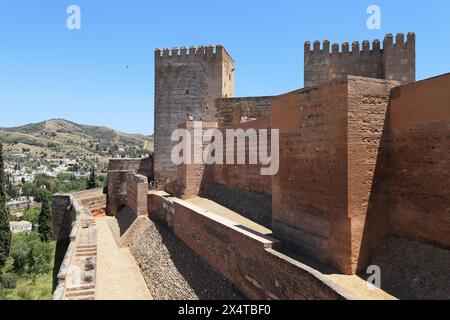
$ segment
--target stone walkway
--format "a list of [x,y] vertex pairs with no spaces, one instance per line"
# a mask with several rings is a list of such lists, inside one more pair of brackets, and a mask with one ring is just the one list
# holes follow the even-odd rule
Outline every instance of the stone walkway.
[[96,217],[98,232],[97,255],[96,300],[151,300],[152,298],[140,270],[128,248],[119,248],[116,243],[111,232],[108,222],[109,217]]

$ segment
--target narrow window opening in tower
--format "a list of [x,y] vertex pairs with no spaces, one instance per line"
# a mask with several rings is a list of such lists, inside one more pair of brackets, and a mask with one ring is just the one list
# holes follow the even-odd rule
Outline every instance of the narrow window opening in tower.
[[189,94],[189,90],[186,90],[186,94]]

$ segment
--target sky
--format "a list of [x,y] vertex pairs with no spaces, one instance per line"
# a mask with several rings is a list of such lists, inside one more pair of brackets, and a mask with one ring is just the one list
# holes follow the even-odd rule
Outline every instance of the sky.
[[[42,0],[38,1],[20,0],[1,0],[0,6],[0,127],[16,126],[56,118],[62,118],[83,124],[104,125],[124,132],[153,134],[154,74],[154,49],[196,45],[223,44],[235,61],[235,96],[276,95],[303,87],[303,45],[305,41],[324,40],[341,43],[345,41],[383,39],[386,33],[416,32],[416,49],[417,79],[423,79],[450,72],[450,0],[422,1],[349,0],[345,1],[263,0],[189,1],[173,0],[166,1],[154,0]],[[369,15],[366,10],[372,4],[381,8],[381,30],[370,30],[366,24]],[[70,15],[66,11],[70,5],[78,5],[81,13],[81,29],[69,30],[65,24]]]

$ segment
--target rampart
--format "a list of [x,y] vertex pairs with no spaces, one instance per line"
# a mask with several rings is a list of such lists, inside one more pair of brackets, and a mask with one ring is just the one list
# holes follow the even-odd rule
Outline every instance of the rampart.
[[53,300],[95,300],[97,244],[97,230],[95,222],[92,215],[92,211],[102,210],[105,208],[106,198],[101,189],[96,189],[67,195],[54,195],[52,204],[54,234],[55,239],[59,241],[69,240],[70,242],[66,251],[64,258],[57,276],[58,283],[53,295]]
[[369,41],[365,40],[362,44],[362,49],[358,41],[353,42],[351,46],[351,52],[349,43],[345,42],[341,47],[337,43],[333,44],[330,52],[330,41],[324,40],[321,47],[320,41],[314,41],[312,51],[310,41],[305,42],[304,51],[304,83],[306,88],[350,75],[399,81],[401,83],[409,83],[415,81],[415,33],[408,33],[406,43],[404,34],[397,32],[395,42],[392,34],[387,34],[384,39],[382,49],[379,40],[373,40],[371,49]]
[[366,219],[378,152],[391,88],[395,86],[395,82],[349,76],[344,79],[282,95],[273,102],[272,128],[280,128],[280,172],[272,178],[273,208],[272,222],[274,234],[304,254],[310,256],[323,263],[334,265],[342,272],[351,274],[356,272],[359,266],[368,263],[361,263],[362,255],[360,248]]
[[150,217],[157,211],[161,221],[166,221],[171,231],[208,263],[220,272],[242,291],[246,296],[252,299],[350,299],[354,298],[340,286],[328,279],[319,272],[288,257],[275,249],[278,241],[269,237],[247,230],[233,222],[212,213],[208,212],[179,199],[165,197],[154,193],[149,194],[151,212]]

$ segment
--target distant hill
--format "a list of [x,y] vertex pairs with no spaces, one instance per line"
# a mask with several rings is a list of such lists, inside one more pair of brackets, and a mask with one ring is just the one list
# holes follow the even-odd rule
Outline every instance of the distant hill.
[[5,151],[10,154],[19,153],[27,153],[33,156],[57,158],[55,157],[70,158],[79,157],[98,158],[103,162],[115,155],[122,155],[130,157],[138,157],[144,154],[153,152],[153,137],[139,134],[130,134],[118,131],[107,127],[101,126],[84,125],[61,119],[53,119],[51,120],[29,124],[18,127],[6,128],[0,128],[0,139],[5,145]]

